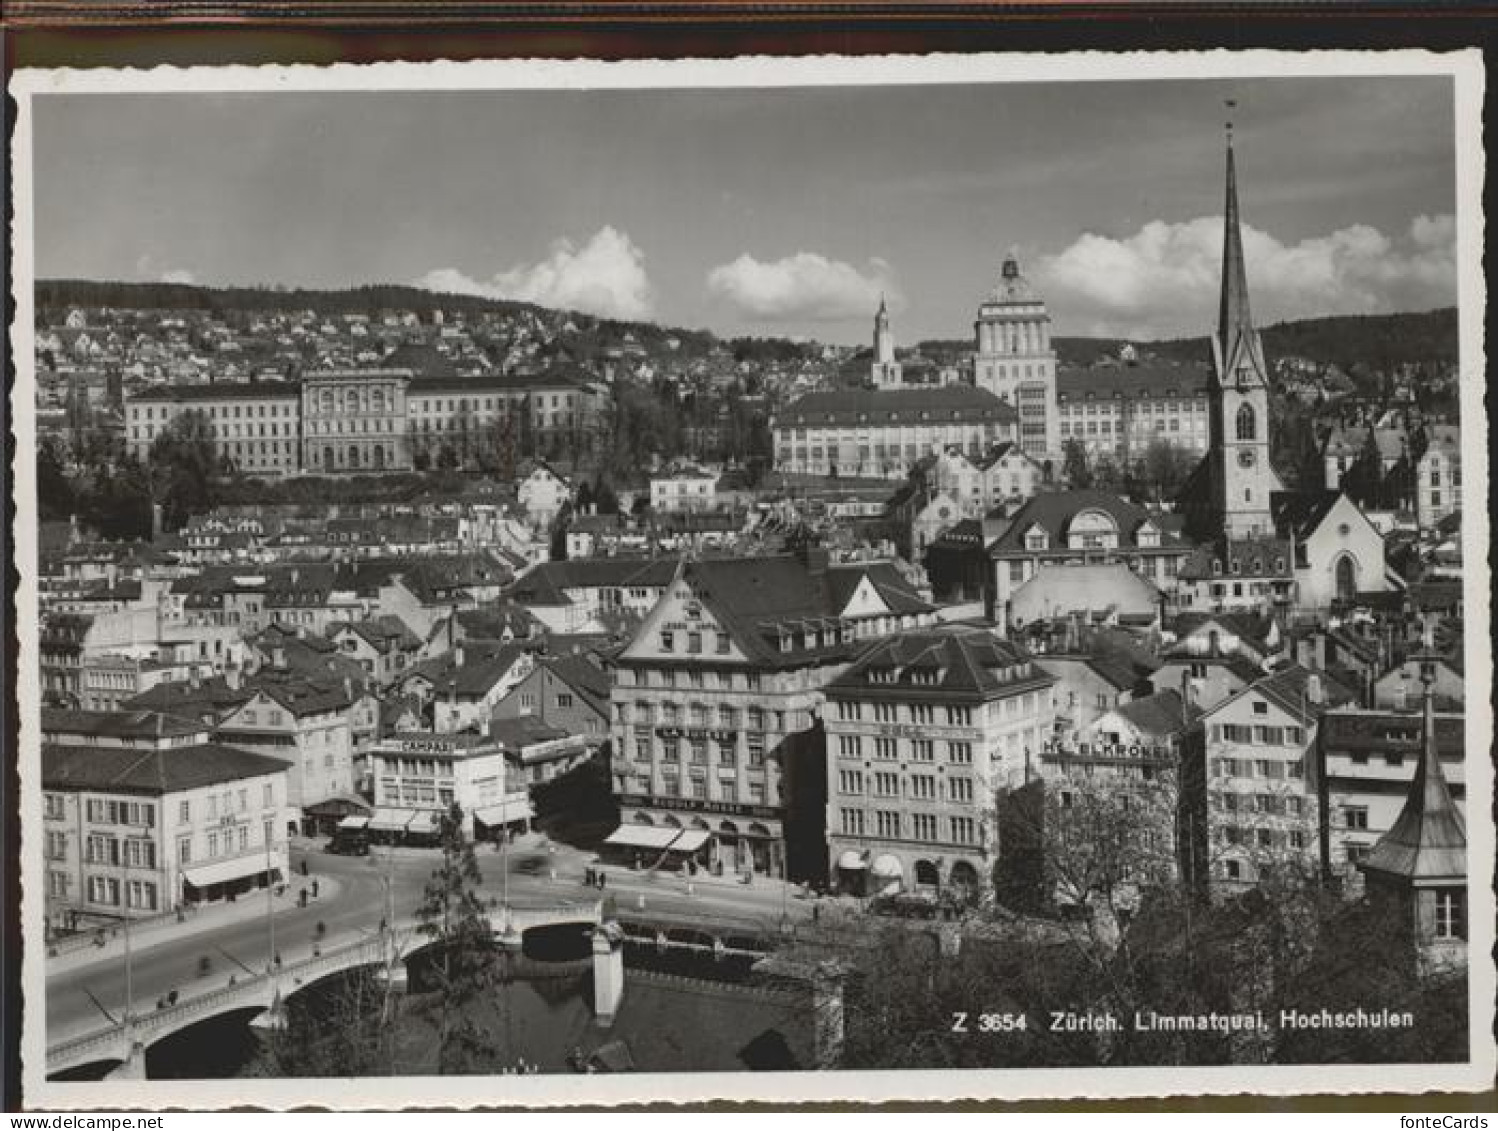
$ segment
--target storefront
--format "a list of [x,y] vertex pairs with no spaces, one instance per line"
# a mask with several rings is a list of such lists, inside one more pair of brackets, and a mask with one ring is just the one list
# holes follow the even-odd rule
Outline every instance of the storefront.
[[701,829],[685,829],[678,826],[659,827],[641,824],[620,825],[602,844],[600,854],[606,861],[628,865],[638,870],[651,871],[660,869],[677,870],[709,864],[707,851],[711,834]]
[[620,794],[621,828],[641,827],[701,833],[706,850],[706,864],[717,872],[781,876],[785,865],[784,827],[780,809],[773,807],[685,798],[657,798],[646,795]]
[[241,857],[182,868],[182,902],[192,904],[222,900],[232,901],[239,896],[264,887],[269,883],[280,882],[283,878],[279,869],[273,868],[267,869],[265,856],[253,857]]
[[502,802],[477,808],[473,814],[473,834],[475,839],[499,842],[507,832],[512,836],[528,832],[535,814],[533,805],[527,793],[518,793]]

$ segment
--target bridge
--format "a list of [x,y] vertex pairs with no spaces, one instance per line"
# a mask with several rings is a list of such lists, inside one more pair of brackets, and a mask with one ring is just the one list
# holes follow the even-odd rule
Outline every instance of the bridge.
[[[201,993],[173,1005],[134,1014],[126,1021],[114,1022],[93,1031],[52,1043],[48,1048],[46,1072],[50,1076],[89,1064],[118,1061],[109,1079],[145,1079],[145,1049],[164,1038],[214,1016],[256,1009],[256,1019],[273,1026],[279,1022],[277,1011],[287,997],[331,975],[366,966],[381,965],[392,968],[433,943],[431,938],[420,933],[418,921],[410,918],[376,935],[329,949],[314,948],[313,955],[259,975],[233,979],[229,985]],[[537,928],[569,924],[601,925],[605,913],[603,900],[526,907],[508,906],[496,908],[489,917],[495,937],[505,945],[519,946],[527,932]]]

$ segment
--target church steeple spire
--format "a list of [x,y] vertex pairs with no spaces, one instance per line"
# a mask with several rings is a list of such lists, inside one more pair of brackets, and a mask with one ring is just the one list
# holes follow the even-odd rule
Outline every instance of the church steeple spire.
[[[1233,141],[1233,126],[1230,120],[1226,128],[1226,193],[1224,227],[1224,243],[1217,343],[1219,352],[1220,378],[1225,384],[1247,376],[1263,382],[1266,378],[1259,339],[1251,314],[1241,231]],[[1230,100],[1228,106],[1230,110],[1236,105]]]

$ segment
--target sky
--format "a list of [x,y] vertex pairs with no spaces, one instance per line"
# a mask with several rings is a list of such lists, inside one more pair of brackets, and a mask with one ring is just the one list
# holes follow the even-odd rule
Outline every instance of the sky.
[[1222,249],[1224,99],[1233,98],[1240,199],[1254,312],[1261,325],[1292,318],[1428,309],[1456,302],[1454,113],[1450,78],[1425,76],[703,90],[41,94],[33,99],[37,276],[329,287],[388,282],[491,295],[717,332],[864,342],[883,294],[899,341],[970,337],[976,308],[1010,250],[1048,302],[1055,334],[1153,338],[1205,334],[1212,325]]

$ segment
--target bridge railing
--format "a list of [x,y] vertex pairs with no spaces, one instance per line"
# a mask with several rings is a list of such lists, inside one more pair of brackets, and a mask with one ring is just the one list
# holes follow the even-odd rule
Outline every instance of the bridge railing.
[[[283,966],[272,973],[258,974],[226,986],[195,995],[176,1005],[135,1016],[129,1027],[132,1036],[143,1044],[150,1044],[155,1037],[175,1031],[201,1018],[228,1011],[225,1007],[240,999],[252,1001],[264,993],[266,983],[274,979],[289,978],[303,982],[308,974],[318,974],[378,960],[384,956],[384,940],[376,938],[360,940]],[[126,1033],[126,1024],[116,1023],[83,1035],[57,1042],[47,1049],[49,1065],[86,1063],[94,1053],[101,1059],[118,1050],[118,1042]]]

